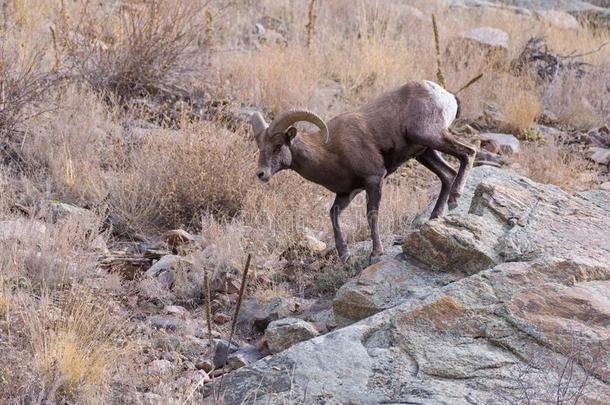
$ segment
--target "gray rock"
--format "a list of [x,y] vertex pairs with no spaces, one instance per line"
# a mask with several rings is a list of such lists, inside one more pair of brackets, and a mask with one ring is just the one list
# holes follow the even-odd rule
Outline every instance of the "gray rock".
[[238,323],[240,327],[246,330],[252,330],[256,332],[263,332],[271,322],[282,318],[293,317],[301,311],[302,306],[298,299],[291,297],[275,297],[265,304],[262,304],[257,300],[250,299],[245,301],[238,317]]
[[[563,191],[556,186],[537,184],[523,177],[490,168],[490,175],[480,180],[472,196],[469,194],[474,182],[483,177],[476,174],[479,168],[475,168],[466,191],[468,195],[463,196],[456,212],[441,218],[429,221],[408,236],[403,248],[409,254],[437,270],[450,271],[458,269],[472,274],[501,262],[529,260],[544,253],[559,258],[585,257],[602,261],[610,250],[610,246],[607,242],[607,221],[600,207]],[[469,212],[465,215],[460,213],[469,199]]]
[[[398,289],[399,298],[387,297],[397,305],[341,329],[308,340],[226,375],[223,396],[225,403],[236,404],[253,395],[262,403],[282,403],[290,400],[302,403],[424,403],[428,404],[515,403],[535,391],[538,403],[564,402],[573,397],[584,403],[607,403],[610,399],[610,355],[607,343],[610,339],[610,304],[607,299],[610,276],[609,211],[600,200],[608,198],[603,189],[590,193],[569,194],[553,186],[538,184],[527,179],[501,170],[486,167],[474,169],[465,194],[456,211],[446,219],[430,221],[419,230],[420,248],[409,251],[456,276],[445,285],[429,284],[422,275],[422,295],[408,294]],[[390,290],[374,283],[385,277],[400,282],[400,262],[385,269],[368,270],[371,290],[386,293]]]
[[145,277],[158,277],[162,273],[166,271],[170,271],[181,262],[184,260],[181,256],[173,255],[167,255],[162,257],[149,268],[145,273]]
[[149,369],[151,373],[161,375],[168,373],[171,369],[171,362],[167,360],[162,359],[158,359],[153,361],[149,364]]
[[199,359],[195,364],[195,368],[203,370],[208,373],[211,372],[214,368],[213,362],[207,359]]
[[257,361],[264,357],[255,347],[250,346],[238,350],[230,354],[227,359],[227,363],[231,369],[235,370]]
[[234,353],[240,349],[238,345],[232,342],[231,342],[230,346],[228,341],[223,339],[215,340],[215,351],[213,359],[213,364],[216,369],[222,368],[226,362],[228,355]]
[[17,218],[19,219],[0,221],[0,242],[6,242],[10,241],[25,242],[33,244],[42,242],[47,235],[47,227],[43,222],[35,220],[31,220],[23,218]]
[[480,55],[482,61],[487,65],[496,68],[504,66],[508,63],[508,53],[509,37],[507,33],[499,29],[491,27],[478,27],[469,31],[459,33],[447,46],[444,59],[452,62],[455,68],[463,68],[469,66],[469,60],[463,56],[475,54]]
[[[514,173],[487,166],[480,166],[472,169],[469,173],[462,196],[457,200],[458,206],[450,212],[453,215],[463,215],[468,213],[474,194],[475,189],[482,180],[488,177],[495,176],[502,176],[506,179],[511,179],[521,177]],[[418,226],[424,224],[429,218],[434,206],[436,200],[435,200],[430,202],[430,203],[423,212],[416,216],[413,222],[413,225]]]
[[167,305],[163,308],[163,312],[167,314],[177,316],[184,317],[188,315],[188,311],[184,307],[176,305]]
[[421,263],[415,263],[399,256],[394,258],[383,258],[381,262],[372,265],[363,270],[357,277],[345,284],[339,289],[333,302],[333,307],[335,318],[341,324],[355,321],[365,318],[383,310],[393,307],[409,299],[417,298],[422,299],[442,286],[462,277],[458,274],[452,274],[433,272],[422,268]]
[[[304,403],[316,403],[332,398],[333,403],[377,404],[382,403],[429,403],[433,404],[504,403],[519,398],[523,384],[531,384],[532,391],[540,393],[542,403],[552,400],[562,382],[562,371],[568,363],[572,365],[571,383],[564,383],[565,398],[577,392],[580,385],[586,382],[587,387],[581,399],[583,403],[610,397],[610,388],[605,384],[603,371],[592,377],[578,363],[579,358],[565,350],[565,337],[577,339],[572,344],[586,344],[579,354],[584,362],[588,349],[603,341],[605,335],[599,332],[609,317],[599,295],[607,288],[607,282],[588,282],[584,289],[573,289],[560,283],[570,283],[574,276],[595,279],[608,277],[608,272],[585,263],[573,264],[563,261],[530,263],[506,263],[446,286],[424,300],[411,300],[349,326],[305,342],[229,374],[225,382],[230,388],[224,393],[225,404],[237,404],[254,391],[261,402],[281,403],[288,398],[298,398]],[[566,335],[562,327],[569,331],[576,313],[583,317],[583,334]],[[570,301],[559,304],[570,296]],[[561,325],[559,330],[550,325]]]
[[590,160],[598,164],[610,167],[610,149],[599,147],[589,147],[587,153]]
[[594,189],[575,193],[575,195],[584,199],[597,206],[602,209],[610,212],[610,182],[607,182]]
[[265,332],[265,336],[269,349],[271,353],[278,353],[289,348],[297,343],[310,339],[318,335],[318,332],[312,324],[303,320],[295,318],[284,318],[270,323]]
[[492,133],[481,133],[479,136],[482,141],[487,141],[491,140],[497,143],[500,149],[500,152],[505,155],[510,155],[519,153],[520,148],[519,147],[520,144],[518,139],[514,136],[510,134]]
[[578,20],[572,15],[566,12],[558,10],[537,10],[535,13],[536,15],[541,21],[554,27],[566,30],[578,30],[580,27]]
[[472,41],[489,48],[500,48],[506,50],[508,50],[509,37],[507,33],[499,29],[491,27],[480,27],[458,34],[461,38]]
[[575,0],[491,0],[490,2],[510,5],[533,10],[552,10],[565,12],[576,18],[582,25],[601,30],[607,30],[610,26],[610,9],[606,7],[599,7],[587,1]]
[[181,322],[177,319],[158,316],[154,316],[149,320],[150,324],[153,328],[160,329],[176,330],[180,326]]
[[561,138],[565,136],[564,132],[558,129],[552,127],[539,124],[533,124],[530,128],[535,131],[538,131],[541,135],[542,139],[553,142],[553,141],[557,141],[561,140]]
[[57,223],[58,221],[67,220],[77,221],[80,225],[92,230],[97,227],[99,221],[96,215],[90,210],[57,201],[52,200],[42,203],[40,208],[44,211],[48,211],[50,214],[50,219],[53,223]]

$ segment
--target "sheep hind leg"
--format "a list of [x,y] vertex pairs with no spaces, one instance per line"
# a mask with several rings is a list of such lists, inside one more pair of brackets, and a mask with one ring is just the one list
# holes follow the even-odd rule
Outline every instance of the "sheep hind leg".
[[443,215],[449,198],[451,188],[457,173],[442,157],[436,150],[429,149],[415,159],[438,176],[441,182],[441,189],[435,205],[432,211],[430,218],[431,219],[437,218]]
[[460,164],[457,174],[454,180],[449,194],[448,203],[449,209],[451,210],[457,207],[457,200],[462,194],[468,173],[473,165],[476,152],[475,148],[472,147],[458,141],[448,130],[444,130],[442,136],[442,141],[439,145],[435,145],[434,149],[453,156],[459,160]]
[[335,246],[339,257],[342,263],[346,263],[350,257],[350,253],[342,233],[339,221],[339,216],[344,209],[348,206],[353,198],[358,192],[347,194],[337,194],[334,202],[330,210],[330,215],[335,241]]

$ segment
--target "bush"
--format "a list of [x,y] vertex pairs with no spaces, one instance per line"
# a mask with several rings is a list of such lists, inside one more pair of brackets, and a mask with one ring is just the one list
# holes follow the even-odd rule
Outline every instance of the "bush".
[[52,70],[45,70],[42,63],[44,52],[38,49],[25,52],[21,51],[14,46],[8,45],[4,40],[0,42],[0,137],[2,138],[3,148],[7,148],[6,141],[15,138],[15,132],[19,126],[33,116],[41,112],[36,108],[50,88],[58,81],[58,74]]
[[61,50],[65,53],[68,62],[80,76],[98,90],[109,91],[122,97],[160,94],[179,83],[184,85],[187,78],[201,67],[201,51],[197,45],[198,36],[201,29],[201,8],[196,0],[180,0],[169,5],[164,0],[154,0],[146,3],[128,1],[118,7],[119,13],[114,7],[105,12],[96,9],[90,0],[80,10],[81,15],[75,19],[62,16],[58,23],[58,42]]

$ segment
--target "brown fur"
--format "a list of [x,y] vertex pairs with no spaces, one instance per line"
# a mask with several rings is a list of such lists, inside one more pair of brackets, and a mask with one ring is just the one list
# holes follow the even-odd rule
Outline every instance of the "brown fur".
[[[355,111],[339,114],[327,122],[331,140],[324,144],[317,134],[297,135],[296,129],[292,126],[282,134],[258,134],[256,138],[259,148],[259,177],[266,182],[277,170],[292,169],[308,180],[326,187],[337,195],[331,210],[336,246],[342,259],[346,260],[349,254],[338,223],[339,214],[349,203],[357,193],[363,190],[367,192],[367,211],[373,242],[372,258],[383,253],[377,228],[377,218],[383,180],[409,159],[414,158],[431,170],[441,179],[442,189],[432,215],[433,218],[442,215],[448,200],[451,208],[461,193],[466,174],[472,164],[476,150],[459,142],[445,127],[442,110],[433,101],[423,82],[413,81],[383,94]],[[458,173],[445,162],[437,151],[452,155],[460,159],[460,169]]]

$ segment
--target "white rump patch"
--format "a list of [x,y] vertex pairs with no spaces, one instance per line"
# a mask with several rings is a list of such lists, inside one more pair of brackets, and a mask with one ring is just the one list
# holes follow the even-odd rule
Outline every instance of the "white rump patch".
[[457,102],[454,95],[444,89],[439,85],[431,81],[424,81],[428,87],[429,92],[432,98],[443,113],[445,128],[448,128],[456,117],[458,107]]

